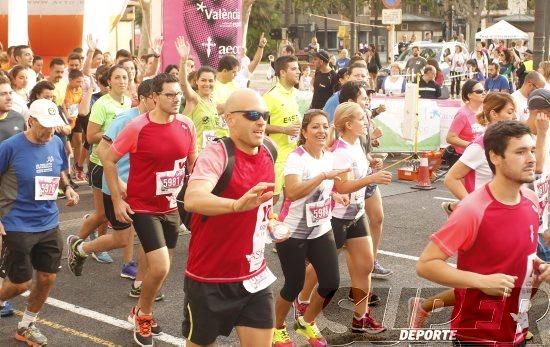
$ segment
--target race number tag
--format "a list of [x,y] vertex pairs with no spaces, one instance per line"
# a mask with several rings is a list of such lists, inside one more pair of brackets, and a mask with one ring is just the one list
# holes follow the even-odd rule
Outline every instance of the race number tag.
[[174,169],[170,171],[160,172],[156,172],[156,195],[177,194],[183,185],[185,176],[185,163],[186,159],[176,160],[174,165]]
[[331,199],[325,199],[327,200],[306,204],[306,219],[308,227],[313,227],[321,225],[331,220]]
[[276,280],[276,276],[275,276],[266,265],[266,268],[259,274],[247,280],[243,281],[243,285],[247,291],[251,293],[255,293],[266,288],[270,285]]
[[60,177],[42,176],[35,176],[35,200],[57,200],[57,192],[59,187]]
[[203,147],[205,147],[209,144],[213,142],[216,138],[217,137],[215,131],[204,131],[203,134]]
[[261,267],[264,262],[264,251],[266,242],[269,237],[268,235],[269,215],[273,204],[271,199],[258,206],[258,208],[256,224],[252,242],[252,253],[246,255],[246,258],[249,264],[249,271],[252,272],[256,271],[261,268]]

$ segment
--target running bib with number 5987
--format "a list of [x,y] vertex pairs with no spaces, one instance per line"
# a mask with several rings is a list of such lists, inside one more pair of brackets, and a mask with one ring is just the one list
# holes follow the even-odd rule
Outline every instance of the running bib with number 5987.
[[306,204],[306,218],[308,227],[314,227],[330,221],[331,217],[331,199],[325,199],[327,200]]

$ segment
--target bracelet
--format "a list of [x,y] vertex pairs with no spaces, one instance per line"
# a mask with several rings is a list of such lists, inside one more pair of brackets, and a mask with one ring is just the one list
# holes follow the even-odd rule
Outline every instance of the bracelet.
[[262,49],[266,47],[264,46],[258,45],[258,48],[262,48]]

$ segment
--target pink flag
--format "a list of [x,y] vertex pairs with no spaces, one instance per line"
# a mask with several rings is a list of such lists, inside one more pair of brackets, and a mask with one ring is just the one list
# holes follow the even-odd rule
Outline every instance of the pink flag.
[[162,66],[179,63],[179,57],[175,49],[174,44],[177,36],[184,36],[191,48],[191,55],[195,60],[197,68],[204,64],[217,68],[220,58],[227,54],[239,55],[242,42],[242,0],[164,0],[163,7],[163,31],[164,45],[162,55]]

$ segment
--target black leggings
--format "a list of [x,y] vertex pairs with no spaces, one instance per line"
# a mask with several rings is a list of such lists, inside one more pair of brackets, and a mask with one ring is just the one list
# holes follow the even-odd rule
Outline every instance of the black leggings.
[[462,73],[458,72],[450,71],[451,79],[451,88],[450,92],[452,96],[453,95],[460,96],[461,82],[461,77],[453,77],[459,75]]
[[305,274],[306,259],[311,263],[316,272],[319,284],[317,290],[321,297],[331,299],[339,286],[339,273],[338,260],[333,232],[329,232],[315,239],[299,239],[291,238],[283,242],[276,244],[277,252],[285,279],[285,283],[280,293],[281,297],[288,302],[292,302],[296,299],[304,284]]

